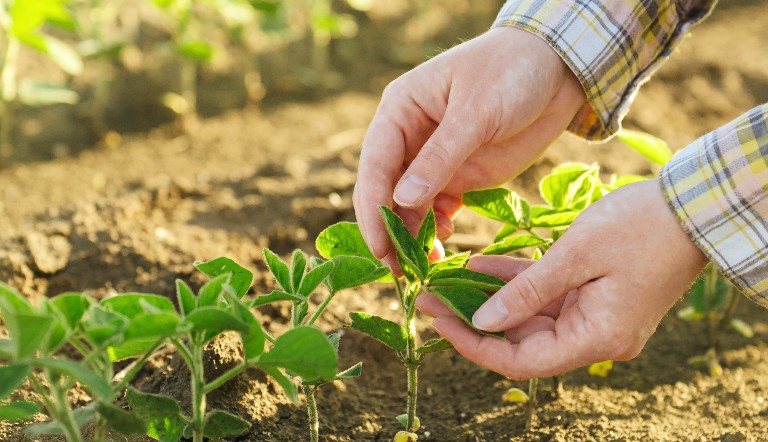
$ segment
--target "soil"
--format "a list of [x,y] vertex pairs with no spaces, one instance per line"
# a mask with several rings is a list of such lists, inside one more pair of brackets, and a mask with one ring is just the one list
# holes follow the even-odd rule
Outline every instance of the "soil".
[[[409,2],[383,2],[360,28],[369,63],[334,60],[347,87],[310,100],[295,99],[308,91],[274,87],[261,107],[208,108],[207,116],[183,131],[161,119],[134,133],[111,134],[110,142],[91,143],[76,119],[61,109],[41,111],[39,121],[28,116],[24,127],[40,125],[65,139],[66,149],[53,148],[50,138],[37,138],[0,173],[0,278],[34,299],[76,289],[98,296],[131,291],[172,294],[176,277],[201,284],[191,264],[225,254],[257,272],[251,296],[275,287],[260,256],[265,246],[285,256],[295,248],[313,252],[312,238],[330,223],[354,219],[351,203],[359,145],[384,84],[430,48],[447,46],[479,32],[491,21],[497,1],[474,2],[455,0],[431,7],[428,21],[409,10]],[[538,427],[526,435],[523,406],[501,403],[500,396],[508,387],[526,385],[483,370],[450,351],[431,356],[420,372],[420,440],[451,441],[768,441],[768,315],[750,302],[741,302],[736,315],[754,326],[755,336],[751,340],[731,332],[724,335],[720,353],[724,374],[713,378],[685,362],[706,349],[703,325],[683,322],[670,313],[637,359],[617,364],[609,378],[594,378],[582,369],[563,375],[564,387],[558,398],[543,379]],[[763,2],[730,0],[723,3],[641,91],[625,125],[658,134],[678,148],[768,98],[768,66],[763,56],[768,34],[768,10]],[[365,373],[359,379],[325,386],[319,392],[321,431],[327,441],[386,441],[399,429],[394,417],[405,410],[405,371],[384,347],[356,333],[346,332],[340,348],[342,368],[363,360]],[[307,439],[305,410],[291,406],[276,385],[257,370],[248,371],[209,396],[209,406],[230,410],[254,423],[242,441],[291,441]],[[554,165],[566,161],[598,161],[606,174],[654,172],[640,156],[614,142],[591,146],[567,134],[532,168],[511,185],[526,195],[535,197],[535,183]],[[341,294],[319,325],[330,332],[346,321],[346,311],[367,310],[396,320],[393,292],[387,286],[374,286]],[[187,378],[179,359],[172,354],[153,359],[134,384],[142,390],[172,394],[186,405]],[[465,213],[457,223],[459,247],[477,238],[489,239],[494,226]],[[223,337],[210,346],[210,376],[237,360],[236,340]],[[269,330],[280,331],[287,323],[287,307],[262,307],[257,314]],[[0,441],[22,441],[18,425],[1,424]],[[421,318],[418,328],[424,339],[433,336],[428,319]],[[110,110],[130,120],[132,106]],[[397,41],[380,42],[387,32],[399,36]],[[212,98],[219,86],[200,86]],[[280,59],[264,69],[280,70]]]

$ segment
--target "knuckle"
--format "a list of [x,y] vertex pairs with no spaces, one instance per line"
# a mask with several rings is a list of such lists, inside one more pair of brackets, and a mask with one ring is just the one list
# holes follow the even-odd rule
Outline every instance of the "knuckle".
[[644,346],[644,342],[639,337],[635,336],[625,330],[610,338],[605,340],[604,344],[608,355],[608,359],[623,361],[632,359],[638,356]]
[[430,140],[422,151],[421,156],[424,161],[431,166],[439,170],[443,169],[450,164],[450,152],[448,148],[438,140]]
[[516,277],[514,280],[518,289],[514,296],[512,298],[513,301],[518,304],[516,307],[521,308],[530,313],[536,313],[543,307],[542,296],[541,292],[534,280],[528,275],[524,273]]

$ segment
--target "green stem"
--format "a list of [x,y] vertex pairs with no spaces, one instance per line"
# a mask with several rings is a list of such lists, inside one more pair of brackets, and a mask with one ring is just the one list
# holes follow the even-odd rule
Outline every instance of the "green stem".
[[273,337],[268,333],[267,333],[265,329],[264,334],[264,335],[267,341],[269,341],[271,344],[275,344],[276,341],[274,337]]
[[529,380],[529,392],[528,390],[529,399],[527,411],[526,427],[526,431],[531,431],[535,425],[536,421],[537,396],[538,384],[539,378],[533,378]]
[[308,422],[311,442],[319,442],[319,422],[315,394],[318,386],[304,383],[302,385],[306,395],[307,408]]
[[203,362],[203,344],[193,343],[192,354],[193,365],[189,367],[191,371],[191,381],[193,417],[193,442],[204,442],[204,419],[206,408],[205,386]]
[[119,379],[119,383],[115,387],[115,391],[122,391],[131,381],[142,368],[147,361],[153,356],[155,355],[157,349],[161,346],[165,339],[166,338],[161,338],[143,355],[141,359],[135,361],[128,366],[131,368],[125,367],[128,369],[122,371],[113,377],[113,382]]
[[48,377],[46,380],[50,386],[51,391],[51,395],[54,401],[56,411],[53,416],[59,423],[62,426],[65,436],[69,442],[82,442],[83,440],[78,426],[75,420],[67,395],[67,391]]
[[416,340],[415,315],[415,301],[416,295],[413,291],[418,291],[419,287],[415,285],[410,285],[406,290],[405,304],[406,316],[406,356],[405,363],[407,371],[407,431],[411,432],[415,432],[416,412],[418,388],[418,368],[420,361],[416,352],[417,345]]
[[172,339],[172,343],[176,348],[182,358],[185,362],[191,369],[193,365],[193,357],[191,353],[187,347],[183,343],[177,339]]
[[219,387],[245,370],[248,366],[247,362],[243,361],[203,387],[202,394],[207,394]]
[[324,311],[327,307],[331,300],[332,300],[336,293],[335,291],[331,291],[330,293],[321,303],[316,309],[312,316],[306,321],[306,325],[313,325],[314,323]]

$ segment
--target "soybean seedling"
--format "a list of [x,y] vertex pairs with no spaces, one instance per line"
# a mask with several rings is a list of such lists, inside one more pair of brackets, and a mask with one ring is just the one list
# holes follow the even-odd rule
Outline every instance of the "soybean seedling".
[[[413,236],[406,227],[400,217],[387,207],[381,207],[382,216],[397,253],[397,260],[404,276],[394,281],[403,319],[402,324],[365,312],[353,312],[349,314],[352,321],[348,326],[373,338],[394,351],[407,370],[407,401],[406,412],[396,418],[405,428],[394,437],[396,441],[416,440],[420,421],[416,413],[418,389],[418,369],[428,354],[452,348],[445,339],[431,339],[418,346],[415,301],[420,294],[426,291],[432,293],[440,299],[470,326],[473,313],[489,298],[485,293],[498,290],[505,283],[498,278],[469,270],[465,267],[469,257],[468,253],[453,254],[436,263],[429,263],[428,257],[433,248],[435,237],[435,214],[430,210],[421,225],[417,235]],[[324,242],[321,254],[334,257],[353,256],[369,261],[373,266],[382,267],[368,250],[356,223],[341,223],[330,227],[321,236]]]
[[[345,256],[329,257],[328,261],[314,258],[308,259],[307,255],[300,250],[294,250],[290,264],[283,261],[269,249],[264,249],[264,258],[280,289],[256,298],[250,305],[254,307],[277,301],[291,301],[291,326],[293,330],[312,327],[326,309],[331,301],[340,291],[369,283],[387,274],[390,270],[365,259]],[[319,441],[319,417],[317,408],[316,393],[321,385],[337,380],[343,380],[358,377],[362,371],[362,363],[358,363],[338,373],[334,370],[311,376],[293,371],[289,373],[300,378],[302,390],[305,394],[310,438],[312,442]],[[312,295],[323,283],[328,289],[323,298],[310,314]],[[341,333],[329,334],[327,341],[333,346],[334,358],[338,355]],[[320,234],[317,248],[322,249],[327,231]]]
[[[514,192],[504,188],[490,189],[468,192],[463,197],[463,204],[471,210],[490,219],[503,223],[492,244],[484,249],[483,254],[492,255],[512,253],[527,248],[534,248],[533,258],[537,259],[546,253],[554,242],[561,237],[570,225],[582,211],[610,191],[629,183],[641,180],[646,178],[632,175],[613,176],[608,183],[603,183],[600,178],[598,164],[569,163],[557,167],[539,182],[539,192],[545,204],[532,204]],[[528,394],[517,389],[512,389],[503,395],[504,401],[527,402],[526,429],[530,430],[535,425],[538,383],[538,379],[530,379]],[[561,385],[559,377],[553,378],[555,396],[559,394]]]

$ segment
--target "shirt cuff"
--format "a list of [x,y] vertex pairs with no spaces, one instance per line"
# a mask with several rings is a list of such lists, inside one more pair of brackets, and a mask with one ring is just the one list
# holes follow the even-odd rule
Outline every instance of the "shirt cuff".
[[599,141],[609,138],[620,129],[622,119],[626,114],[639,88],[669,56],[675,47],[685,36],[688,28],[709,14],[717,0],[628,0],[600,1],[578,0],[508,0],[502,8],[493,26],[511,26],[531,32],[546,40],[560,55],[579,80],[585,91],[588,102],[576,115],[569,127],[570,131],[588,140]]
[[768,307],[768,103],[755,108],[728,124],[702,137],[676,154],[661,171],[661,183],[665,195],[672,209],[693,241],[727,279],[740,289],[745,295],[764,307]]

